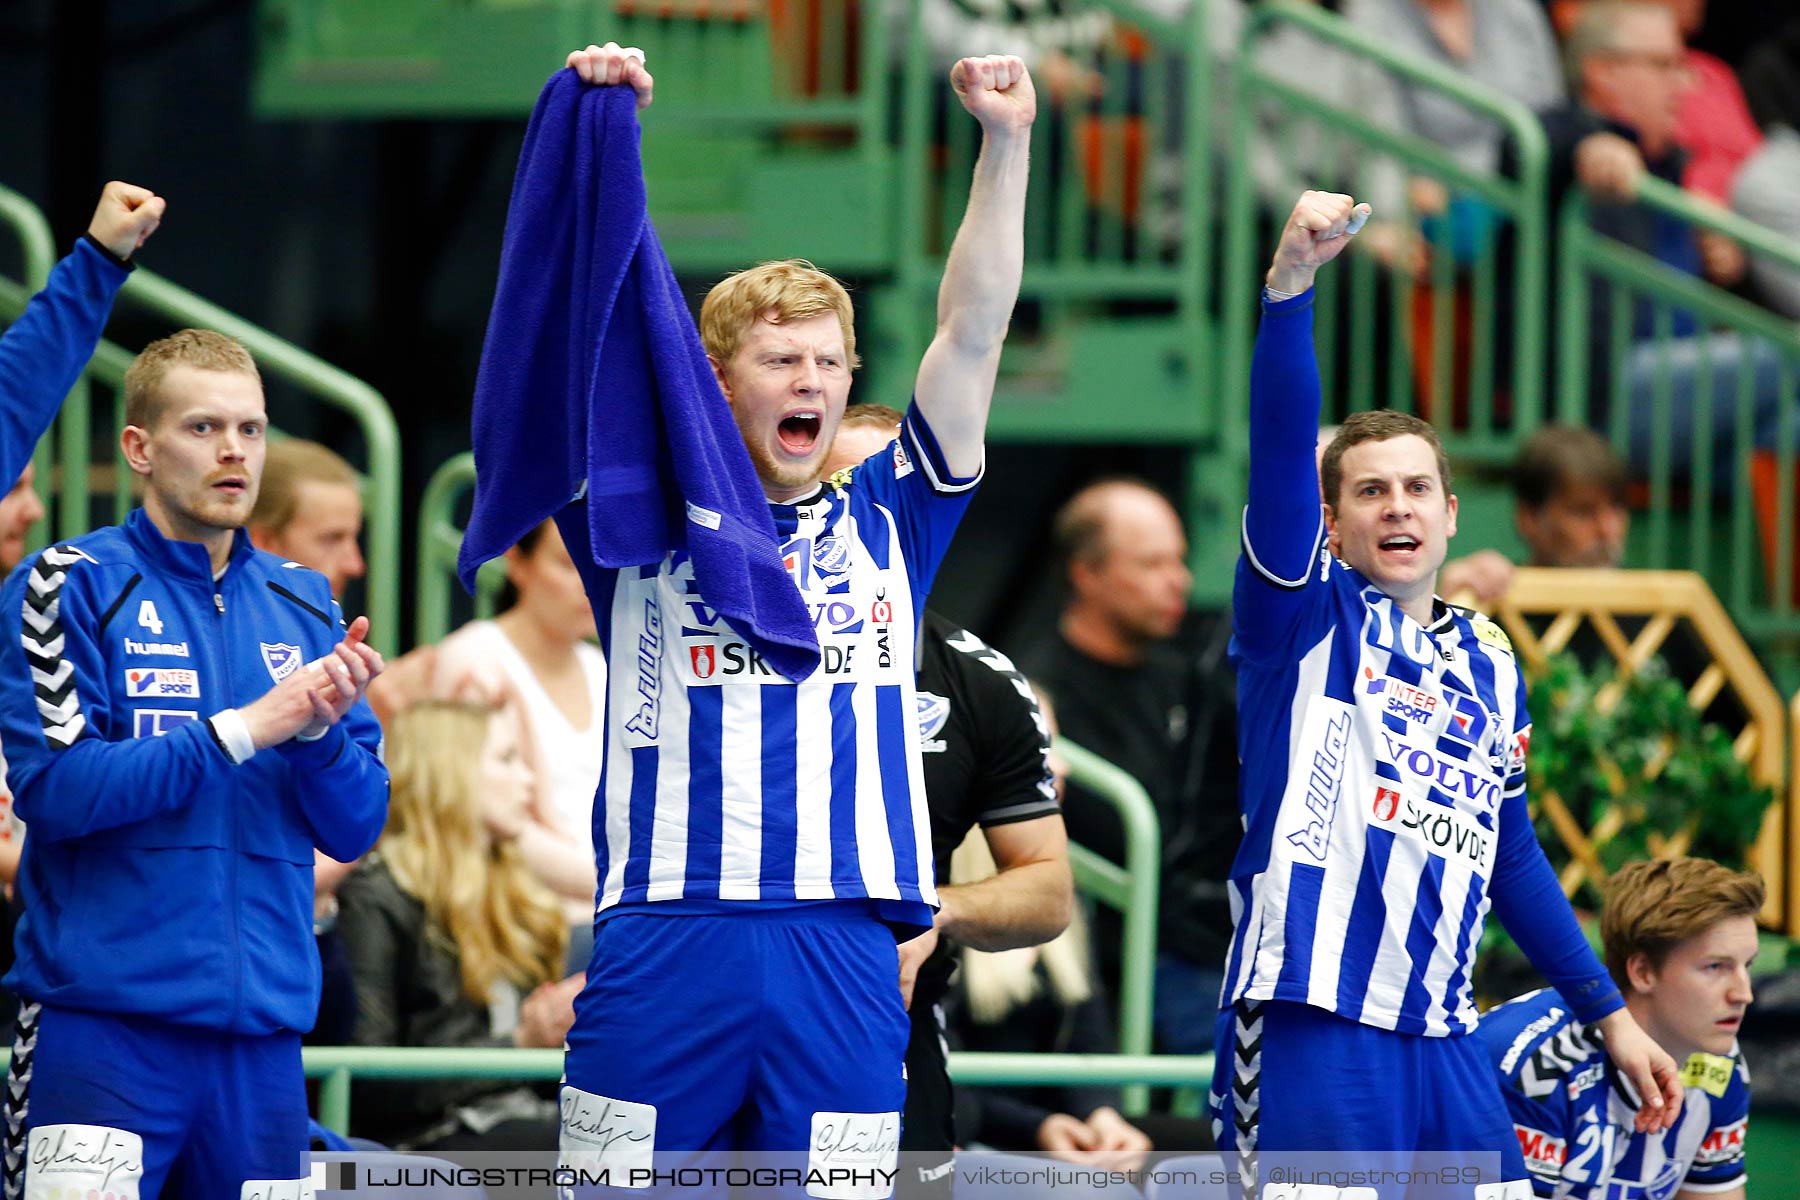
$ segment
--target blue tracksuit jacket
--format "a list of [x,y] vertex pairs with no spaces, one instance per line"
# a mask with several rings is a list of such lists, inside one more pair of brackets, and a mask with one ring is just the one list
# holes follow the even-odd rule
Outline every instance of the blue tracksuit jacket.
[[0,727],[18,810],[30,829],[20,876],[26,910],[16,933],[17,961],[4,982],[23,996],[51,1007],[136,1015],[241,1034],[310,1029],[318,1006],[319,967],[311,924],[313,847],[347,861],[370,848],[385,822],[387,787],[378,723],[363,702],[317,742],[291,742],[235,762],[212,716],[251,703],[294,669],[328,652],[342,637],[343,623],[324,577],[254,548],[240,535],[222,577],[215,581],[204,546],[165,539],[140,508],[126,522],[53,547],[21,564],[0,592]]

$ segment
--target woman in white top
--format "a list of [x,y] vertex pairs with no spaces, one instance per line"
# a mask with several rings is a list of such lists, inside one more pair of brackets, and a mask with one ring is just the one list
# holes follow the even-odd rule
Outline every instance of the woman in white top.
[[466,694],[469,688],[503,700],[518,720],[542,785],[536,791],[532,824],[518,842],[523,856],[543,881],[564,899],[572,922],[591,923],[596,883],[591,817],[604,752],[605,661],[593,640],[597,628],[583,585],[554,522],[545,521],[505,554],[508,585],[498,617],[468,623],[440,644],[434,690],[440,695]]

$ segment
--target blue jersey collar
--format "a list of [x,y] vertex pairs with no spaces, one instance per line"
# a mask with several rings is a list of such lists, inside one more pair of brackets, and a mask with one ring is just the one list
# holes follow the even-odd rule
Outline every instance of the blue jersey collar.
[[[215,586],[210,556],[205,546],[199,543],[169,539],[155,525],[141,506],[128,516],[122,528],[127,538],[147,565],[161,574],[213,590]],[[234,533],[226,571],[254,553],[245,529],[237,529]]]

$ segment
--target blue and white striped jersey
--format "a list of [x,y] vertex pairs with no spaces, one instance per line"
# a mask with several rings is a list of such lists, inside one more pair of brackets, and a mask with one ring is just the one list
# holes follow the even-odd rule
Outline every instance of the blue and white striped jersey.
[[1614,1071],[1600,1047],[1549,988],[1521,996],[1484,1014],[1479,1029],[1498,1074],[1536,1195],[1560,1200],[1668,1200],[1680,1193],[1732,1192],[1746,1184],[1744,1146],[1750,1100],[1749,1072],[1735,1046],[1729,1059],[1695,1054],[1684,1068],[1682,1109],[1675,1125],[1663,1132],[1637,1133],[1633,1124],[1638,1101],[1628,1082]]
[[1256,638],[1239,633],[1239,695],[1246,847],[1233,874],[1244,875],[1249,852],[1258,855],[1249,879],[1234,894],[1237,933],[1230,956],[1232,998],[1299,1000],[1380,1027],[1437,1035],[1469,1031],[1475,1023],[1470,974],[1489,904],[1487,889],[1496,867],[1501,799],[1524,791],[1524,751],[1530,731],[1520,671],[1501,634],[1483,618],[1447,608],[1429,628],[1421,627],[1353,570],[1323,555],[1278,660],[1253,655]]
[[1224,998],[1303,1002],[1373,1026],[1432,1036],[1464,1034],[1476,1027],[1470,975],[1488,911],[1509,892],[1514,904],[1500,913],[1509,930],[1549,979],[1578,997],[1584,1018],[1595,1019],[1619,1005],[1617,993],[1580,933],[1534,836],[1525,803],[1525,758],[1531,730],[1520,666],[1505,635],[1485,618],[1436,602],[1434,620],[1422,627],[1366,578],[1326,553],[1312,446],[1320,403],[1310,338],[1309,297],[1267,307],[1252,372],[1252,486],[1236,583],[1232,653],[1238,672],[1242,818],[1247,832],[1232,870],[1233,933]]
[[[935,903],[929,824],[922,783],[914,665],[914,640],[931,581],[978,480],[950,478],[932,435],[914,405],[896,443],[798,501],[771,506],[784,560],[812,615],[823,651],[819,670],[798,685],[775,672],[698,594],[685,552],[643,568],[583,570],[609,664],[606,759],[594,813],[599,912],[650,902],[749,902],[875,899],[886,919],[928,926]],[[571,545],[583,545],[584,532],[566,531]]]

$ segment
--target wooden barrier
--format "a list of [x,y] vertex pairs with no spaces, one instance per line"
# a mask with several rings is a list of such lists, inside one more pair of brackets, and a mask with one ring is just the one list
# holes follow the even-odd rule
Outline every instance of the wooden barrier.
[[[1788,813],[1800,804],[1800,784],[1787,785],[1784,767],[1785,734],[1790,720],[1779,694],[1705,580],[1695,572],[1675,571],[1567,570],[1520,568],[1494,615],[1510,636],[1529,675],[1540,672],[1552,656],[1569,648],[1585,625],[1617,665],[1620,678],[1599,691],[1596,702],[1607,712],[1623,694],[1622,682],[1655,657],[1678,627],[1688,627],[1710,661],[1691,678],[1682,678],[1691,707],[1702,712],[1728,691],[1744,714],[1742,726],[1734,731],[1733,750],[1755,781],[1772,789],[1776,798],[1767,811],[1749,861],[1769,886],[1762,923],[1789,931],[1800,929],[1800,895],[1787,885],[1795,874],[1787,842]],[[1609,809],[1586,830],[1555,790],[1543,789],[1532,801],[1547,815],[1571,855],[1560,882],[1571,896],[1584,881],[1601,882],[1607,876],[1596,849],[1621,829],[1628,818],[1622,808]],[[1692,830],[1651,841],[1652,852],[1662,857],[1685,853]],[[1645,771],[1654,780],[1677,747],[1671,745]],[[1797,696],[1791,720],[1800,737],[1800,700]],[[1621,620],[1636,629],[1629,637]]]

